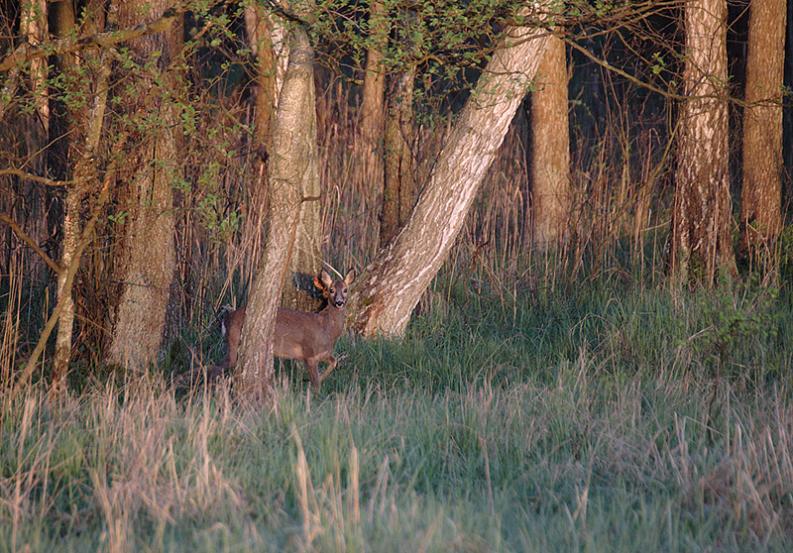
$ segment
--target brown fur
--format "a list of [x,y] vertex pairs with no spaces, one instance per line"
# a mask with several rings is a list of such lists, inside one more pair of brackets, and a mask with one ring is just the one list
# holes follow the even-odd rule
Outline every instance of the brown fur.
[[[327,306],[318,313],[303,312],[280,307],[277,313],[274,340],[274,355],[279,358],[303,361],[307,368],[314,389],[318,390],[320,385],[336,367],[337,361],[333,355],[333,347],[344,330],[347,290],[354,277],[354,272],[350,270],[344,279],[333,281],[324,270],[313,281],[327,300]],[[217,376],[224,370],[236,366],[240,338],[246,315],[246,307],[225,313],[224,322],[226,333],[227,356],[223,364],[212,371],[212,376]],[[318,369],[321,362],[327,362],[326,370],[320,375]]]

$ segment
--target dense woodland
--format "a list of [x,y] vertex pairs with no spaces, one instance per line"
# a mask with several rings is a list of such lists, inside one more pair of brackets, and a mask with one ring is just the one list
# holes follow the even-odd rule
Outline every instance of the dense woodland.
[[[1,0],[0,5],[0,434],[0,521],[8,548],[46,549],[61,535],[73,549],[391,549],[552,550],[556,548],[694,550],[784,549],[793,537],[793,345],[791,191],[793,164],[793,6],[784,0],[535,1],[313,0]],[[319,392],[307,390],[302,366],[273,361],[278,306],[314,313],[323,306],[312,277],[324,269],[338,279],[354,269],[338,368]],[[219,333],[225,306],[248,306],[234,363],[222,366],[227,347]],[[437,440],[421,428],[439,428]]]

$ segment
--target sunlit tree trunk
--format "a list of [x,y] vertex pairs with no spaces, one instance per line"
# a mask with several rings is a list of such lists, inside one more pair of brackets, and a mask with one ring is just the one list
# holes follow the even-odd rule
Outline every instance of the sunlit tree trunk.
[[244,19],[248,42],[254,57],[256,91],[255,96],[255,106],[251,147],[257,154],[254,170],[256,177],[250,180],[247,187],[248,199],[241,206],[243,213],[242,235],[247,251],[243,258],[241,270],[245,284],[249,286],[252,281],[255,269],[260,259],[266,226],[265,216],[268,201],[267,158],[270,145],[272,120],[278,101],[278,95],[283,83],[289,55],[286,37],[287,27],[283,20],[275,15],[260,2],[254,1],[247,4],[244,13]]
[[728,169],[727,59],[726,44],[727,10],[726,0],[691,0],[685,4],[685,29],[686,49],[684,79],[685,94],[689,97],[681,105],[678,135],[676,177],[672,233],[671,268],[673,278],[678,282],[701,283],[707,286],[714,285],[718,272],[735,273],[735,263],[731,240],[732,219]]
[[784,68],[785,29],[787,8],[785,0],[763,0],[750,3],[749,34],[744,118],[743,125],[743,180],[741,214],[747,244],[752,249],[759,247],[769,248],[780,231],[781,221],[782,120],[782,99]]
[[[313,161],[301,181],[301,195],[305,200],[301,205],[298,225],[295,231],[295,240],[289,266],[290,281],[283,289],[282,304],[293,309],[314,310],[319,306],[319,301],[305,291],[312,288],[311,279],[305,277],[317,274],[321,267],[321,251],[322,233],[319,172],[317,162],[318,154],[315,150],[310,157]],[[271,115],[275,106],[276,91],[280,91],[283,83],[283,58],[288,58],[289,50],[284,41],[283,26],[279,18],[267,12],[262,5],[256,4],[245,9],[246,26],[257,61],[257,93],[255,129],[254,137],[258,151],[270,151],[270,127]],[[266,212],[266,177],[256,184],[260,189],[251,194],[253,201],[260,204],[257,208],[258,213]],[[306,89],[311,98],[306,100],[315,105],[314,77],[311,73],[311,85]],[[312,127],[316,127],[316,112],[310,114]],[[260,166],[258,174],[267,175]],[[265,163],[263,155],[257,163]]]
[[273,337],[275,318],[282,290],[289,277],[290,259],[300,218],[304,178],[316,170],[316,129],[313,75],[313,52],[306,33],[301,27],[295,27],[291,32],[289,64],[272,127],[272,146],[269,158],[269,172],[270,194],[266,249],[258,268],[248,301],[245,326],[243,326],[237,368],[239,374],[241,395],[250,399],[260,398],[270,391],[273,378]]
[[385,90],[386,74],[384,64],[384,53],[388,44],[389,20],[386,8],[381,0],[371,0],[368,23],[368,46],[360,111],[358,175],[361,180],[361,188],[370,190],[373,197],[383,191],[384,177],[384,139],[386,114],[385,109]]
[[[317,124],[314,65],[313,64],[314,54],[310,43],[298,35],[296,44],[305,52],[297,56],[294,79],[299,79],[299,85],[294,85],[304,91],[300,106],[300,121],[306,135],[305,139],[300,148],[301,165],[303,169],[298,182],[301,202],[288,264],[287,278],[282,289],[281,306],[306,311],[316,311],[320,305],[320,300],[309,292],[314,292],[313,276],[318,274],[322,267],[322,244],[323,236],[320,198],[321,194],[317,132]],[[282,93],[286,85],[284,80],[284,85],[279,89]],[[289,53],[289,47],[281,50]],[[293,63],[290,57],[289,64]]]
[[[67,268],[73,263],[80,263],[76,256],[82,231],[80,215],[82,202],[91,188],[98,183],[95,161],[100,139],[105,112],[110,65],[101,52],[94,49],[84,51],[80,57],[74,53],[65,54],[61,59],[62,71],[83,89],[76,90],[74,96],[90,99],[85,105],[80,104],[67,107],[68,113],[69,160],[71,176],[75,183],[67,189],[64,204],[63,234],[61,258],[61,266]],[[55,346],[53,388],[57,389],[63,386],[71,354],[74,317],[75,313],[71,287],[67,287],[67,271],[64,270],[57,278],[57,294],[63,305],[59,320]],[[77,32],[76,20],[72,2],[66,1],[54,5],[58,36],[64,36]],[[104,26],[104,9],[100,1],[92,1],[85,7],[83,20],[84,32],[91,34],[101,31]]]
[[565,46],[563,41],[556,37],[550,37],[537,72],[536,87],[532,94],[531,117],[532,146],[531,163],[531,200],[533,227],[533,245],[541,251],[557,243],[565,232],[569,217],[570,191],[570,163],[568,109],[568,81]]
[[547,32],[533,26],[507,28],[505,37],[500,41],[439,156],[432,173],[408,222],[398,235],[377,257],[358,280],[352,299],[351,310],[356,328],[365,335],[400,335],[404,333],[411,314],[419,299],[439,270],[461,229],[481,183],[535,74],[547,40]]
[[[123,255],[122,288],[108,354],[109,361],[138,371],[156,362],[162,343],[170,290],[176,263],[174,244],[173,184],[180,170],[176,145],[177,112],[173,100],[166,95],[179,85],[173,74],[164,73],[163,80],[168,83],[163,89],[142,78],[138,82],[140,101],[144,103],[144,109],[155,116],[156,123],[149,130],[137,152],[138,168],[133,177],[129,220],[126,224]],[[167,32],[148,35],[130,42],[129,47],[139,61],[144,62],[155,51],[163,53],[158,66],[163,70],[178,50],[181,38],[173,27]],[[152,0],[145,4],[119,0],[111,7],[120,26],[127,27],[160,17],[166,9],[172,7],[174,0]]]

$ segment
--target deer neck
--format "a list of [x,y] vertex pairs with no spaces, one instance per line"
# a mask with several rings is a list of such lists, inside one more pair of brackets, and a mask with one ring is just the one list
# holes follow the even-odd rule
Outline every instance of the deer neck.
[[333,329],[334,333],[337,337],[341,334],[344,328],[345,318],[345,308],[343,307],[339,308],[329,302],[327,306],[318,314],[327,321],[328,327]]

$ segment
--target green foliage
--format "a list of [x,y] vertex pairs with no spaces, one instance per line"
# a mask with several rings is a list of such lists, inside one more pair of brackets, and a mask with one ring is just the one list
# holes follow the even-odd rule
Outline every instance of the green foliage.
[[783,229],[779,237],[779,252],[780,274],[784,282],[788,283],[793,282],[793,225],[786,225]]
[[130,212],[123,210],[116,213],[110,213],[107,217],[109,221],[115,225],[121,225],[125,224],[127,218]]
[[700,292],[695,298],[692,306],[685,307],[699,311],[702,317],[702,328],[690,339],[691,347],[695,348],[702,363],[719,373],[724,369],[730,369],[727,376],[742,379],[752,379],[755,371],[746,370],[748,365],[736,360],[744,357],[748,363],[753,359],[745,357],[746,350],[754,352],[758,349],[750,347],[757,340],[773,343],[778,334],[780,313],[774,308],[778,301],[778,291],[771,289],[765,289],[754,284],[739,286],[734,290],[724,286],[712,292]]

